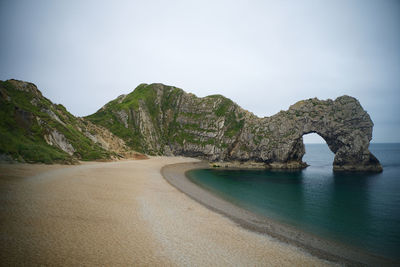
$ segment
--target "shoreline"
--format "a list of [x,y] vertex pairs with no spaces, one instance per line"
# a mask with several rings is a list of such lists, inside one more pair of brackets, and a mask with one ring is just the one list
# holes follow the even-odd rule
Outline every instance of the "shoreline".
[[352,266],[361,266],[368,265],[375,266],[380,265],[389,266],[398,264],[396,261],[368,253],[357,248],[347,246],[347,245],[328,240],[318,236],[298,230],[293,227],[251,212],[235,205],[223,199],[193,183],[187,178],[186,172],[195,169],[211,168],[208,162],[192,162],[190,163],[181,163],[166,165],[161,170],[161,174],[168,183],[194,200],[211,210],[228,218],[245,229],[261,234],[267,235],[305,250],[307,252],[322,259]]
[[167,165],[178,163],[198,162],[197,159],[181,157],[152,157],[147,160],[137,160],[106,162],[85,162],[79,165],[10,164],[0,165],[0,239],[5,240],[0,245],[0,253],[5,256],[0,260],[0,266],[40,265],[135,266],[261,266],[267,264],[278,266],[337,266],[331,262],[318,258],[296,247],[242,228],[230,219],[203,206],[169,184],[161,175],[161,168]]

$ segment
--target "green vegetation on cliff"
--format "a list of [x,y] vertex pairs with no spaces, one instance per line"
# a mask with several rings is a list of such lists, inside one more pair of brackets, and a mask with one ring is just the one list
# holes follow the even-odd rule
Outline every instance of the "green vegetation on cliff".
[[339,97],[334,101],[313,99],[303,100],[291,106],[289,110],[280,112],[271,117],[259,118],[241,108],[229,99],[219,95],[213,95],[201,98],[177,88],[160,84],[141,84],[133,92],[126,96],[121,96],[107,104],[96,113],[86,118],[91,122],[102,125],[124,140],[132,148],[149,154],[168,155],[181,155],[205,158],[212,161],[229,161],[262,163],[273,168],[301,168],[307,165],[301,161],[304,151],[302,136],[307,133],[315,132],[321,135],[335,154],[334,170],[381,170],[379,163],[367,148],[372,135],[372,122],[357,100],[348,96]]
[[61,105],[56,105],[42,95],[34,84],[14,80],[0,81],[0,154],[5,154],[19,161],[51,163],[55,162],[68,163],[73,163],[76,159],[87,160],[110,158],[110,153],[101,148],[100,146],[94,143],[80,131],[80,122]]
[[199,98],[176,87],[159,84],[141,84],[130,94],[121,96],[107,104],[94,114],[86,117],[87,120],[105,127],[125,141],[128,146],[135,150],[150,154],[166,154],[171,147],[179,147],[183,148],[192,145],[204,147],[210,145],[218,147],[229,147],[230,140],[236,136],[244,126],[243,111],[232,101],[220,95],[215,95]]
[[42,95],[35,85],[23,81],[10,80],[0,83],[0,159],[7,155],[15,159],[33,162],[72,162],[76,160],[90,160],[131,155],[133,150],[152,155],[179,155],[203,158],[212,161],[249,162],[255,166],[263,166],[273,168],[301,168],[307,165],[301,161],[305,152],[302,135],[315,131],[325,140],[335,156],[333,164],[335,170],[354,170],[383,171],[378,161],[368,150],[373,124],[369,116],[356,99],[348,96],[339,97],[335,100],[320,100],[316,98],[300,101],[293,105],[286,111],[282,111],[270,117],[260,118],[241,108],[231,100],[219,95],[213,95],[201,98],[175,87],[161,84],[141,84],[130,94],[120,96],[107,104],[95,113],[85,118],[77,118],[72,115],[61,105],[56,105]]

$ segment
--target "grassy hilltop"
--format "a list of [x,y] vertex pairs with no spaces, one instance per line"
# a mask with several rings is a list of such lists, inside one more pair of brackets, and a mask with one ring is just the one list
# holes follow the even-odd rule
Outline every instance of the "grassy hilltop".
[[77,160],[109,159],[113,154],[94,142],[85,134],[85,130],[87,122],[75,117],[67,111],[65,107],[60,104],[54,104],[48,99],[44,97],[34,84],[15,80],[0,81],[0,153],[5,154],[14,159],[21,161],[51,163],[55,162],[66,163],[71,163]]
[[[233,137],[238,134],[244,123],[244,117],[245,111],[229,99],[219,95],[215,95],[199,98],[176,87],[159,84],[141,84],[134,91],[127,95],[123,95],[108,103],[97,112],[85,118],[94,123],[104,126],[114,134],[120,137],[133,149],[150,154],[164,154],[173,146],[182,146],[186,143],[203,146],[208,144],[220,147],[227,147]],[[223,138],[218,138],[217,133],[222,130]]]

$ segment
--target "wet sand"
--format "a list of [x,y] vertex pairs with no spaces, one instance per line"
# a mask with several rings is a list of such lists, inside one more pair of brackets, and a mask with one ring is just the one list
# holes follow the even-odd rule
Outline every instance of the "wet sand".
[[245,229],[232,220],[205,207],[172,186],[162,177],[160,171],[162,167],[171,164],[197,161],[193,159],[178,157],[156,157],[146,160],[138,160],[101,163],[84,163],[78,166],[14,164],[0,165],[0,265],[45,265],[130,266],[134,265],[181,266],[321,266],[333,264],[315,257],[295,246],[289,245],[274,238]]

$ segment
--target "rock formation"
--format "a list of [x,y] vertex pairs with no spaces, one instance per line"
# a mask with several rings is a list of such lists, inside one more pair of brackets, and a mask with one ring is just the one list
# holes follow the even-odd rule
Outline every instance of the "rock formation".
[[125,156],[136,157],[135,153],[125,145],[124,141],[105,128],[94,124],[81,118],[76,118],[61,105],[54,104],[48,99],[44,97],[34,84],[16,80],[0,81],[0,159],[6,159],[22,161],[52,163],[56,162],[63,163],[73,163],[82,160],[110,159]]
[[356,171],[382,171],[381,165],[368,149],[372,134],[373,122],[356,99],[348,96],[343,96],[336,99],[323,101],[315,98],[301,101],[271,117],[259,118],[221,95],[215,95],[199,98],[178,88],[161,84],[141,84],[130,94],[120,96],[107,104],[94,114],[84,118],[76,118],[61,105],[54,104],[42,95],[34,84],[15,80],[9,80],[4,82],[0,81],[0,157],[35,162],[72,162],[78,160],[108,159],[118,157],[138,157],[137,151],[153,155],[179,155],[202,158],[211,161],[214,165],[232,167],[280,168],[296,169],[308,166],[301,160],[305,152],[302,136],[313,131],[321,136],[335,155],[333,170]]
[[179,155],[204,158],[220,166],[278,168],[303,168],[308,165],[301,160],[305,152],[302,138],[304,134],[315,132],[321,136],[335,155],[333,169],[337,171],[382,171],[381,165],[368,149],[372,134],[373,124],[369,116],[356,99],[349,96],[343,96],[336,99],[323,101],[316,98],[297,102],[286,111],[282,111],[271,117],[259,118],[221,95],[215,95],[199,98],[178,88],[161,84],[141,84],[130,94],[121,96],[107,104],[94,114],[85,118],[93,123],[103,126],[125,141],[128,146],[143,153],[161,155]]

